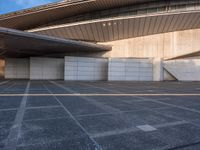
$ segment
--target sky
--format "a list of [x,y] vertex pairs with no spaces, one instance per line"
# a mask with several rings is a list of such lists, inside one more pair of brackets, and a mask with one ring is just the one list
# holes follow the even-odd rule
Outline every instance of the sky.
[[29,8],[36,6],[37,6],[49,3],[60,1],[61,0],[0,0],[0,14],[3,14],[19,10]]

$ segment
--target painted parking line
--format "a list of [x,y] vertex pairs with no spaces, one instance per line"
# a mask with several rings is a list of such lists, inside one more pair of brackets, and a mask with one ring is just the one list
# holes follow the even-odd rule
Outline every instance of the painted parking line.
[[28,82],[26,86],[26,88],[24,92],[25,93],[22,99],[20,106],[18,110],[15,118],[14,123],[9,133],[8,138],[5,145],[5,150],[16,150],[18,140],[21,128],[24,115],[25,111],[26,104],[27,100],[27,98],[26,94],[28,93],[30,85],[30,82]]
[[97,93],[93,94],[48,94],[50,93],[44,94],[22,94],[24,93],[20,94],[10,93],[8,94],[0,94],[0,97],[3,96],[1,97],[8,96],[6,97],[10,96],[8,97],[15,96],[200,96],[200,94],[199,93],[189,94],[185,94],[178,93],[176,94],[172,93],[170,94],[171,93],[164,94],[166,93],[160,94],[145,94],[147,93],[141,94],[143,93],[137,94],[95,94]]
[[[56,97],[48,87],[43,84],[46,89],[47,89],[50,94],[53,94],[53,96],[55,99],[65,111],[71,118],[73,121],[74,119],[74,121],[78,127],[80,127],[82,130],[94,144],[95,146],[95,150],[103,150],[103,148],[96,142],[94,138],[92,138],[85,128],[81,125],[74,115],[66,108],[60,100],[60,99]],[[68,89],[66,90],[68,91],[75,92],[75,91]]]
[[[120,129],[108,131],[97,133],[91,134],[91,137],[96,138],[98,138],[110,136],[123,134],[127,133],[140,131],[142,129],[140,129],[136,127],[130,127],[132,128]],[[177,121],[175,122],[167,123],[154,125],[155,128],[158,128],[155,130],[159,130],[160,128],[169,127],[173,127],[173,126],[186,124],[189,122],[183,121]]]
[[7,80],[7,81],[0,82],[0,85],[2,85],[7,83],[11,80]]

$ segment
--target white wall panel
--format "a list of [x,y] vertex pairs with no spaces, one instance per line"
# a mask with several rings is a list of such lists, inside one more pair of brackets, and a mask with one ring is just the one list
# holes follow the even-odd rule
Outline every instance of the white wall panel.
[[109,58],[108,75],[108,80],[111,81],[152,81],[153,77],[153,69],[152,60],[150,59],[135,59],[131,58],[127,59],[115,58],[111,58],[110,60]]
[[170,73],[177,79],[180,81],[200,81],[200,59],[179,59],[177,60],[165,61],[164,64],[165,69]]
[[30,79],[35,80],[40,80],[45,79],[43,80],[52,79],[64,79],[64,59],[60,58],[47,58],[34,57],[30,58]]
[[29,79],[30,73],[30,66],[29,59],[15,58],[7,58],[5,61],[5,78],[8,79]]
[[72,57],[66,56],[65,59],[65,80],[78,80],[82,81],[87,80],[95,81],[100,80],[107,80],[107,74],[108,64],[108,60],[103,58],[98,58],[80,57]]

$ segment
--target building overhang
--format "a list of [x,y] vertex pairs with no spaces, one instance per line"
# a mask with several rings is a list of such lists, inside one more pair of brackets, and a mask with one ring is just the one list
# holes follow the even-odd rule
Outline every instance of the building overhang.
[[58,38],[30,33],[27,32],[10,29],[0,27],[0,51],[1,49],[0,56],[3,57],[21,57],[38,56],[42,56],[54,54],[71,53],[79,52],[88,53],[101,52],[108,51],[112,49],[110,46],[101,45],[99,44],[80,41],[71,40]]
[[176,56],[174,57],[165,59],[166,61],[171,60],[182,59],[186,59],[191,58],[200,57],[200,50],[198,51],[197,51],[185,54]]
[[177,12],[157,14],[146,15],[134,16],[126,16],[111,18],[107,18],[94,20],[86,21],[75,23],[71,23],[40,28],[36,29],[29,30],[27,31],[39,34],[53,36],[63,38],[79,40],[88,41],[105,42],[124,39],[150,35],[163,33],[179,31],[183,30],[196,29],[200,27],[200,11],[186,11],[184,12]]
[[3,27],[17,29],[21,30],[28,29],[38,26],[46,24],[50,22],[80,14],[87,13],[100,10],[115,8],[129,5],[141,3],[146,2],[150,2],[154,0],[68,0],[70,1],[66,0],[64,1],[58,2],[36,7],[15,12],[2,15],[0,15],[0,26]]

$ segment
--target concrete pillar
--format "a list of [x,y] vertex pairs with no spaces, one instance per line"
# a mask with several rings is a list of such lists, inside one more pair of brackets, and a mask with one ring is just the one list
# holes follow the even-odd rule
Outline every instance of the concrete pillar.
[[164,79],[164,75],[163,62],[162,58],[154,58],[153,61],[153,81],[163,81]]

